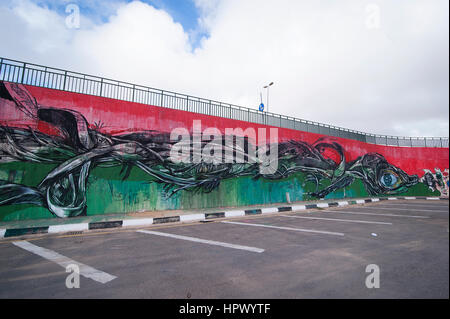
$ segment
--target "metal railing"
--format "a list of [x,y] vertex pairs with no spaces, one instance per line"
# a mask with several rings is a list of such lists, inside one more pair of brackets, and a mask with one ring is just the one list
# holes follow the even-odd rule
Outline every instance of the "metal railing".
[[5,81],[65,91],[98,96],[180,110],[260,124],[292,129],[302,131],[356,140],[367,143],[392,146],[415,147],[449,147],[449,137],[403,137],[371,134],[282,115],[260,111],[248,108],[173,92],[79,73],[13,60],[0,57],[0,81]]

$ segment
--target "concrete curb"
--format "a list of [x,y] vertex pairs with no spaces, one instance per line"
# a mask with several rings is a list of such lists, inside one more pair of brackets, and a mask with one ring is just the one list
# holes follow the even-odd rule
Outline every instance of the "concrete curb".
[[178,222],[183,222],[204,221],[213,219],[253,215],[268,214],[282,212],[304,210],[342,206],[392,200],[450,200],[446,197],[386,197],[384,198],[373,198],[361,200],[354,200],[312,204],[265,208],[249,210],[238,210],[210,213],[202,213],[176,216],[153,218],[144,218],[128,219],[109,221],[71,224],[46,226],[42,227],[20,228],[0,229],[0,239],[4,238],[35,234],[78,232],[82,232],[86,230],[98,229],[117,228],[141,226],[147,226],[159,224]]

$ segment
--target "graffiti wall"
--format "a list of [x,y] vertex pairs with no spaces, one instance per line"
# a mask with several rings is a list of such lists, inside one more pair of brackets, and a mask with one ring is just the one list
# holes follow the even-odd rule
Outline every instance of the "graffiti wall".
[[404,195],[409,196],[448,196],[449,178],[449,148],[423,148],[389,147],[298,131],[128,102],[4,82],[0,82],[0,221],[24,219],[56,218],[153,210],[226,207],[285,202],[287,192],[292,201],[331,198]]

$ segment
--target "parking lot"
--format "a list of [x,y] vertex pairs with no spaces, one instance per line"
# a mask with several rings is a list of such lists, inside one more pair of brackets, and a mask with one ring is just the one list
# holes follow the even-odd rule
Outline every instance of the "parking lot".
[[[232,218],[186,224],[163,225],[141,228],[85,232],[81,234],[31,236],[25,240],[11,239],[0,241],[0,298],[449,298],[449,201],[413,200],[396,200],[360,205]],[[80,288],[67,289],[66,284],[67,273],[65,266],[73,263],[80,265]],[[373,264],[380,269],[380,287],[369,289],[366,285],[366,267]]]

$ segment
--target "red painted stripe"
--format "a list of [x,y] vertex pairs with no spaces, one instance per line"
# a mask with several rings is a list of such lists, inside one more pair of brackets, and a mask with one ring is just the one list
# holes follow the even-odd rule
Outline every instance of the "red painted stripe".
[[[269,128],[269,126],[223,118],[164,108],[100,97],[86,95],[30,86],[25,86],[41,106],[70,109],[82,113],[92,127],[96,123],[103,123],[101,131],[110,134],[121,134],[127,132],[149,130],[168,132],[177,127],[183,127],[192,130],[193,120],[201,120],[203,130],[207,127],[217,127],[223,134],[226,128],[240,128],[244,130],[249,127],[258,128]],[[423,169],[432,169],[437,168],[444,169],[449,167],[449,148],[403,147],[397,147],[369,144],[349,139],[339,138],[334,138],[345,150],[346,161],[351,161],[364,154],[374,152],[382,154],[390,163],[402,169],[409,174],[423,175]],[[0,110],[0,124],[12,126],[25,126],[29,125],[45,132],[55,134],[55,129],[44,123],[37,123],[29,119],[21,112],[12,112],[12,105],[7,106]],[[284,128],[278,128],[279,141],[284,141],[292,139],[313,143],[323,135],[305,132]]]

